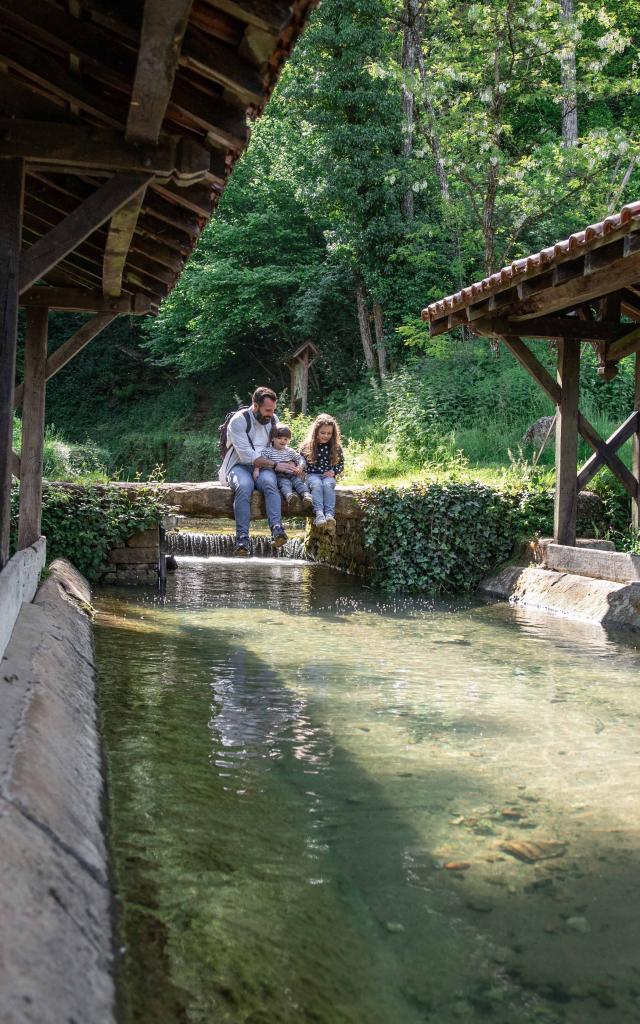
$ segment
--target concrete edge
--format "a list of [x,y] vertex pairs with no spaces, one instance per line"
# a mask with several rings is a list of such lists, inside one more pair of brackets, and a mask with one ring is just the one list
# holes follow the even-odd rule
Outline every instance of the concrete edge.
[[545,611],[580,621],[599,624],[607,628],[640,631],[640,583],[619,583],[545,569],[534,566],[509,566],[482,581],[478,589],[481,595],[501,599],[518,606]]
[[96,678],[90,617],[90,592],[86,582],[69,563],[54,562],[33,603],[23,605],[0,668],[0,858],[3,868],[3,884],[0,888],[0,976],[3,1024],[59,1024],[64,1021],[109,1024],[115,1023],[115,989],[112,973],[112,902],[103,811],[104,791],[102,757],[96,702]]

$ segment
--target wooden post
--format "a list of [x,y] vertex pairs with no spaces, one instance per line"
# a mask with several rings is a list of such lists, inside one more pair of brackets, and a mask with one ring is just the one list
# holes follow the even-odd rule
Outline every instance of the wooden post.
[[[632,474],[636,482],[636,494],[632,501],[632,525],[635,530],[640,530],[640,416],[639,418],[639,424],[633,436],[632,465]],[[636,353],[635,358],[635,394],[634,409],[640,412],[640,353]]]
[[296,411],[295,386],[295,360],[289,363],[291,387],[290,402],[290,411],[294,416]]
[[22,416],[22,435],[18,550],[32,545],[39,538],[41,531],[43,444],[44,438],[45,386],[45,370],[47,354],[48,320],[48,311],[46,307],[35,307],[28,310],[25,344],[24,389]]
[[554,541],[559,544],[575,546],[577,507],[577,461],[579,392],[580,341],[572,339],[559,339],[558,344],[558,382],[561,388],[556,431],[556,481],[554,515]]
[[301,390],[301,414],[306,415],[308,411],[308,388],[309,366],[309,352],[306,348],[303,356],[302,367]]
[[15,380],[18,302],[18,279],[21,243],[24,182],[24,163],[22,159],[0,160],[0,571],[9,558],[10,506],[12,451],[13,394]]

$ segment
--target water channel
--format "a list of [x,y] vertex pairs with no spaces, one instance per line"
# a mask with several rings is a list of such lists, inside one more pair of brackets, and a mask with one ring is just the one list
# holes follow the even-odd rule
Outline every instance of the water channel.
[[320,566],[291,561],[181,558],[163,599],[143,591],[106,589],[96,594],[96,635],[111,802],[112,843],[120,919],[120,968],[127,1024],[420,1024],[521,1024],[598,1024],[640,1021],[640,921],[637,911],[640,803],[640,662],[638,640],[555,618],[471,602],[443,606],[423,601],[385,602],[353,580]]

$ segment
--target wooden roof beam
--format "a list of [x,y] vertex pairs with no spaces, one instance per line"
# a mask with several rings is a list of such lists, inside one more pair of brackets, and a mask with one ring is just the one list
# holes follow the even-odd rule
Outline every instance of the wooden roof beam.
[[248,105],[262,106],[264,102],[264,88],[261,75],[254,65],[240,57],[236,50],[224,43],[206,35],[194,26],[188,26],[180,59],[181,66],[192,70],[207,79],[217,82]]
[[85,125],[53,124],[49,122],[14,121],[10,119],[0,119],[0,159],[21,157],[31,164],[38,164],[59,171],[75,173],[93,169],[95,173],[125,171],[133,171],[181,180],[187,183],[197,182],[211,174],[211,152],[193,140],[170,136],[162,136],[158,145],[133,143],[123,140],[121,133],[115,130],[89,127]]
[[126,126],[125,137],[129,140],[157,143],[171,93],[191,7],[193,0],[145,0],[138,59]]
[[34,286],[21,296],[20,305],[25,308],[43,306],[53,310],[101,313],[114,313],[132,315],[143,315],[150,311],[150,302],[148,297],[140,294],[128,294],[115,298],[105,297],[102,292],[60,287]]
[[546,338],[555,339],[564,338],[595,342],[604,341],[612,341],[618,338],[625,329],[617,323],[595,322],[585,321],[577,317],[541,317],[522,322],[498,317],[484,317],[472,323],[473,331],[488,336],[513,335],[518,333],[529,338]]
[[149,180],[149,175],[127,174],[115,176],[109,180],[23,254],[20,261],[19,288],[21,293],[25,291],[77,247],[94,231],[108,220],[114,212],[125,206],[132,198],[143,192]]
[[231,15],[241,21],[259,28],[272,34],[279,35],[291,18],[291,0],[206,0],[210,5]]

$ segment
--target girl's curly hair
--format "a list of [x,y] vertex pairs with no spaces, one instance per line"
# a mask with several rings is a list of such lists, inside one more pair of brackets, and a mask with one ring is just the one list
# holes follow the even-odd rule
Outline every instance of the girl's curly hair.
[[330,443],[330,458],[332,464],[336,464],[339,460],[339,451],[341,447],[341,440],[340,429],[336,419],[328,414],[320,414],[311,425],[308,431],[300,450],[302,455],[311,463],[316,463],[318,456],[318,432],[322,427],[329,426],[333,428]]

